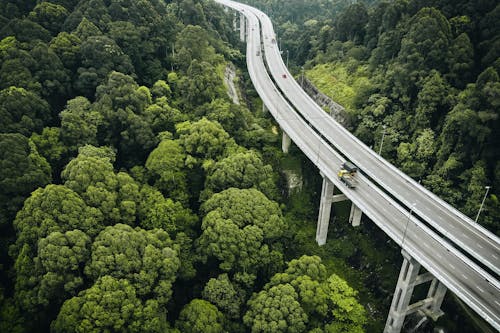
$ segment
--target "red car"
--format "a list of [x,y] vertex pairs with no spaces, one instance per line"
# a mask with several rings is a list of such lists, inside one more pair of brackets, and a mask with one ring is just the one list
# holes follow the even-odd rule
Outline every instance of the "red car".
[[282,77],[286,79],[287,77],[287,75],[286,74],[282,74]]

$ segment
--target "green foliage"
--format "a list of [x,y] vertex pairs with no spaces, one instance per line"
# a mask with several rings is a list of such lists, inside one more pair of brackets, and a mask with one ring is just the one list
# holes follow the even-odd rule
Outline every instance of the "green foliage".
[[224,332],[222,323],[224,318],[222,313],[212,304],[204,300],[198,299],[193,299],[190,303],[185,306],[180,313],[179,318],[176,323],[176,327],[182,332],[205,333],[219,333]]
[[179,143],[189,155],[186,162],[187,164],[195,162],[199,163],[207,159],[216,160],[227,155],[229,150],[235,148],[235,142],[223,128],[219,123],[210,121],[205,118],[193,123],[187,122],[180,123],[176,125],[176,130],[179,137]]
[[50,2],[41,2],[35,6],[33,10],[29,13],[28,18],[32,21],[37,23],[49,31],[54,35],[58,33],[63,25],[64,21],[68,15],[68,11],[64,7],[54,3]]
[[163,192],[166,196],[178,201],[185,202],[187,199],[187,186],[186,173],[184,170],[186,155],[183,151],[181,146],[177,140],[171,140],[167,139],[161,141],[157,148],[152,151],[146,161],[146,168],[156,188]]
[[271,165],[265,165],[257,152],[250,150],[250,151],[233,154],[215,163],[208,172],[205,184],[205,189],[202,198],[209,198],[213,194],[232,187],[243,188],[255,188],[265,194],[270,198],[277,198],[277,191],[273,177],[273,171]]
[[216,305],[227,317],[235,319],[239,318],[242,301],[241,295],[230,280],[227,274],[221,274],[216,278],[212,278],[208,281],[202,292],[202,297],[211,303]]
[[103,276],[90,288],[82,292],[76,297],[71,298],[64,303],[56,319],[51,326],[51,332],[92,332],[115,331],[140,332],[163,332],[168,326],[163,312],[156,301],[152,300],[142,302],[136,295],[135,289],[127,280],[114,278],[110,276]]
[[[249,308],[244,317],[245,324],[257,332],[305,332],[307,328],[322,328],[326,332],[363,332],[363,326],[366,322],[366,316],[364,308],[356,300],[357,293],[343,280],[334,274],[327,278],[326,269],[318,256],[304,256],[291,261],[284,273],[279,273],[273,276],[270,282],[265,286],[263,291],[253,295],[252,299],[248,302]],[[293,329],[290,327],[292,320],[294,321]]]
[[96,235],[102,227],[102,216],[98,210],[88,207],[79,195],[67,187],[60,185],[49,185],[44,188],[40,188],[33,192],[30,197],[26,200],[23,207],[18,213],[14,222],[14,226],[17,232],[17,239],[15,244],[11,249],[11,254],[15,259],[25,244],[35,253],[40,239],[47,237],[51,233],[56,231],[63,232],[78,229],[92,236]]
[[285,230],[285,225],[278,205],[268,199],[260,192],[254,189],[239,189],[231,188],[215,195],[202,205],[201,209],[204,215],[201,228],[203,232],[197,241],[197,250],[204,262],[210,257],[216,258],[220,262],[219,266],[223,271],[242,273],[239,277],[242,283],[251,285],[259,272],[266,267],[280,267],[282,258],[269,247],[274,239],[282,235]]
[[51,120],[49,104],[47,102],[34,93],[25,89],[12,86],[0,91],[0,132],[20,133],[26,136],[30,136],[32,132],[41,132],[43,127]]
[[97,208],[104,217],[104,220],[107,225],[118,223],[134,224],[136,221],[137,209],[139,198],[139,186],[128,174],[123,172],[115,173],[113,169],[112,161],[114,154],[109,158],[109,150],[102,148],[98,148],[91,146],[86,146],[79,149],[79,155],[68,163],[61,175],[65,185],[79,194],[89,206]]
[[48,184],[51,180],[51,170],[50,166],[44,158],[40,156],[34,144],[28,139],[20,134],[0,134],[0,168],[2,171],[0,175],[0,226],[4,226],[10,224],[16,213],[22,206],[24,200],[31,192],[37,188]]
[[296,333],[305,331],[308,320],[307,315],[301,307],[297,299],[298,296],[293,287],[286,284],[273,286],[268,290],[261,291],[248,302],[249,309],[243,318],[245,324],[250,328],[252,332],[283,332]]
[[107,275],[112,276],[117,279],[126,279],[135,290],[136,297],[143,300],[152,299],[160,306],[165,306],[172,294],[172,285],[176,278],[176,274],[180,264],[178,256],[179,249],[171,240],[167,232],[160,229],[144,230],[139,228],[134,229],[127,225],[117,224],[116,225],[108,227],[99,234],[92,245],[92,252],[91,259],[85,269],[85,274],[94,280]]
[[102,115],[96,111],[91,109],[91,103],[84,97],[79,96],[67,102],[66,108],[60,113],[61,123],[61,127],[60,131],[61,139],[69,150],[73,152],[77,151],[79,147],[86,145],[97,145],[97,139],[98,127],[102,122]]

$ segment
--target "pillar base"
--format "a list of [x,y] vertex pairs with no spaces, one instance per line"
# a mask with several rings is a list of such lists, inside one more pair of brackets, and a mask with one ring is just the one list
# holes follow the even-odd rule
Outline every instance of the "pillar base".
[[[444,313],[440,308],[447,289],[444,285],[429,273],[418,275],[421,265],[406,252],[402,250],[402,254],[404,259],[395,291],[384,330],[384,333],[400,333],[403,326],[406,315],[420,311],[435,321]],[[409,304],[415,286],[430,281],[432,281],[426,298],[411,305]]]

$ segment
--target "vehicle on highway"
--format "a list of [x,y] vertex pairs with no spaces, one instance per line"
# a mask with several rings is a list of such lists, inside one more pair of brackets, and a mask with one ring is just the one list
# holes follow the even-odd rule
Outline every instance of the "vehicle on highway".
[[287,77],[287,75],[286,74],[282,74],[282,77],[286,79]]
[[357,166],[350,162],[347,161],[342,164],[341,168],[338,172],[338,174],[337,174],[339,178],[347,187],[352,189],[356,187],[357,183],[356,174],[358,170]]

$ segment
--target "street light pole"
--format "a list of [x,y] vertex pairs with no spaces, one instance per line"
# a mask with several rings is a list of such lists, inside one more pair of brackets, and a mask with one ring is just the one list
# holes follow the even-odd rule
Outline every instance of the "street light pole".
[[485,186],[486,191],[482,201],[476,217],[475,220],[476,224],[477,223],[483,206],[486,199],[489,191],[491,187],[492,186]]
[[381,155],[384,139],[386,131],[386,125],[383,125],[383,132],[380,145],[378,154]]
[[416,203],[413,203],[410,208],[408,217],[406,225],[403,236],[401,247],[403,250],[404,242],[405,240],[408,227],[412,214],[413,211],[416,205]]
[[286,60],[286,66],[288,69],[289,59],[289,50],[286,50],[287,55]]
[[301,82],[301,86],[304,87],[304,67],[302,65],[301,69],[302,71]]

